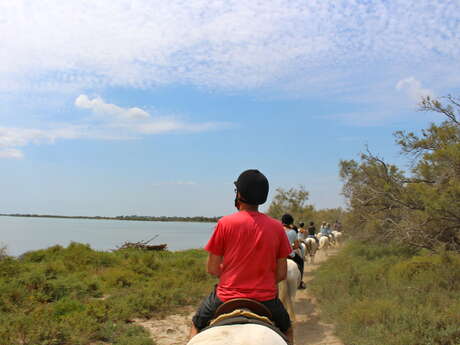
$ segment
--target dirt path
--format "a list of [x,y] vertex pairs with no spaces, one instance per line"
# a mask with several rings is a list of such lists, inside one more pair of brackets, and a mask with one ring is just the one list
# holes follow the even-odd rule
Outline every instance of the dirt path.
[[[298,290],[295,305],[297,321],[294,327],[296,345],[344,345],[338,338],[334,336],[334,326],[323,322],[320,316],[320,312],[315,299],[309,292],[308,288],[305,290]],[[157,345],[185,345],[188,339],[189,326],[196,306],[184,308],[182,312],[178,314],[169,316],[164,319],[158,320],[149,320],[138,323],[148,329]],[[304,280],[307,284],[313,279],[313,271],[317,269],[321,263],[328,258],[320,252],[317,256],[315,265],[307,264],[305,266]],[[330,251],[330,256],[335,255],[334,251]]]
[[[315,298],[309,293],[308,284],[313,278],[313,272],[328,258],[322,253],[318,253],[315,264],[305,264],[304,275],[304,281],[307,285],[307,290],[298,290],[296,297],[295,309],[297,318],[294,330],[295,345],[344,345],[334,334],[334,326],[326,323],[321,320],[320,312]],[[329,250],[329,256],[335,255],[336,251],[334,250]]]

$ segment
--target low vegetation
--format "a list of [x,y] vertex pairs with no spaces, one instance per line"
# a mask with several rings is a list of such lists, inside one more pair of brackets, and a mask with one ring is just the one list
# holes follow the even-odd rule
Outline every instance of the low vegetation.
[[87,245],[73,243],[66,248],[56,246],[46,249],[26,253],[19,258],[8,257],[3,250],[0,256],[0,344],[43,345],[117,344],[124,345],[144,345],[153,344],[145,330],[133,324],[134,318],[156,318],[172,312],[177,308],[184,305],[196,304],[210,289],[215,282],[205,271],[204,267],[206,254],[203,250],[189,250],[181,252],[124,250],[115,252],[101,252],[93,250]]
[[19,217],[46,218],[53,218],[76,219],[81,219],[104,220],[116,220],[139,221],[150,221],[173,222],[209,222],[213,223],[217,222],[220,217],[212,217],[196,216],[190,217],[168,216],[142,216],[138,215],[118,216],[114,217],[98,216],[73,216],[57,215],[25,214],[21,214],[16,213],[12,214],[0,214],[0,216]]
[[435,254],[427,250],[416,250],[412,248],[392,245],[388,246],[365,244],[356,242],[348,244],[336,257],[331,258],[316,271],[315,278],[310,287],[319,300],[323,313],[336,324],[338,336],[347,344],[423,345],[460,345],[460,253],[443,251]]

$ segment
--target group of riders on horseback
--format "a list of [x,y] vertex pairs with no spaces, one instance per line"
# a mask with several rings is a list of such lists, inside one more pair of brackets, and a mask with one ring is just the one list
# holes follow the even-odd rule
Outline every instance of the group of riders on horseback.
[[[199,343],[194,336],[214,326],[231,325],[245,323],[261,323],[261,317],[263,322],[282,337],[285,343],[293,344],[293,333],[290,316],[279,297],[278,284],[293,275],[290,270],[293,266],[288,263],[288,259],[294,261],[298,268],[295,288],[306,289],[303,280],[304,261],[302,253],[302,243],[311,236],[316,239],[316,230],[312,221],[307,229],[303,228],[304,224],[299,224],[300,230],[295,226],[293,216],[284,214],[280,222],[260,212],[258,207],[267,200],[269,185],[267,178],[258,170],[245,170],[235,182],[235,194],[234,204],[238,211],[219,220],[213,233],[205,248],[208,253],[207,272],[219,278],[219,282],[201,304],[193,317],[189,344]],[[325,222],[320,231],[323,235],[333,238],[332,232]],[[231,316],[222,319],[222,314]]]

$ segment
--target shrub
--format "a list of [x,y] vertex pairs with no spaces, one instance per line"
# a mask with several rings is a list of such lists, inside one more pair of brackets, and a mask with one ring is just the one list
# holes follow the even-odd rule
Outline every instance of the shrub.
[[139,345],[154,344],[143,329],[126,322],[138,317],[158,317],[173,311],[177,307],[196,302],[209,292],[215,280],[204,272],[205,252],[201,250],[195,250],[180,252],[144,252],[136,250],[132,251],[102,252],[92,250],[88,245],[73,243],[66,248],[56,246],[41,250],[29,252],[18,258],[6,257],[0,260],[0,344],[14,344],[20,342],[24,345],[73,345],[103,342],[114,344]]
[[317,296],[326,315],[337,324],[337,332],[346,344],[376,344],[399,345],[428,344],[458,345],[460,341],[460,285],[460,254],[453,252],[443,252],[436,254],[426,251],[414,252],[412,248],[389,246],[378,246],[354,242],[346,246],[343,251],[323,264],[315,274],[315,278],[310,287]]

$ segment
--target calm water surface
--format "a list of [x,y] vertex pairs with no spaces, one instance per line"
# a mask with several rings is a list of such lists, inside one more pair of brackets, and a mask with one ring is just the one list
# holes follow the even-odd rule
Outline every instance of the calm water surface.
[[160,235],[149,244],[167,243],[169,250],[179,250],[203,247],[211,235],[215,225],[211,223],[171,222],[154,222],[76,219],[39,218],[25,217],[2,217],[0,219],[0,245],[6,245],[8,254],[16,256],[31,250],[41,249],[58,244],[66,246],[72,241],[90,244],[93,249],[100,250],[107,250],[114,249],[126,241],[135,242],[149,239],[156,235]]

